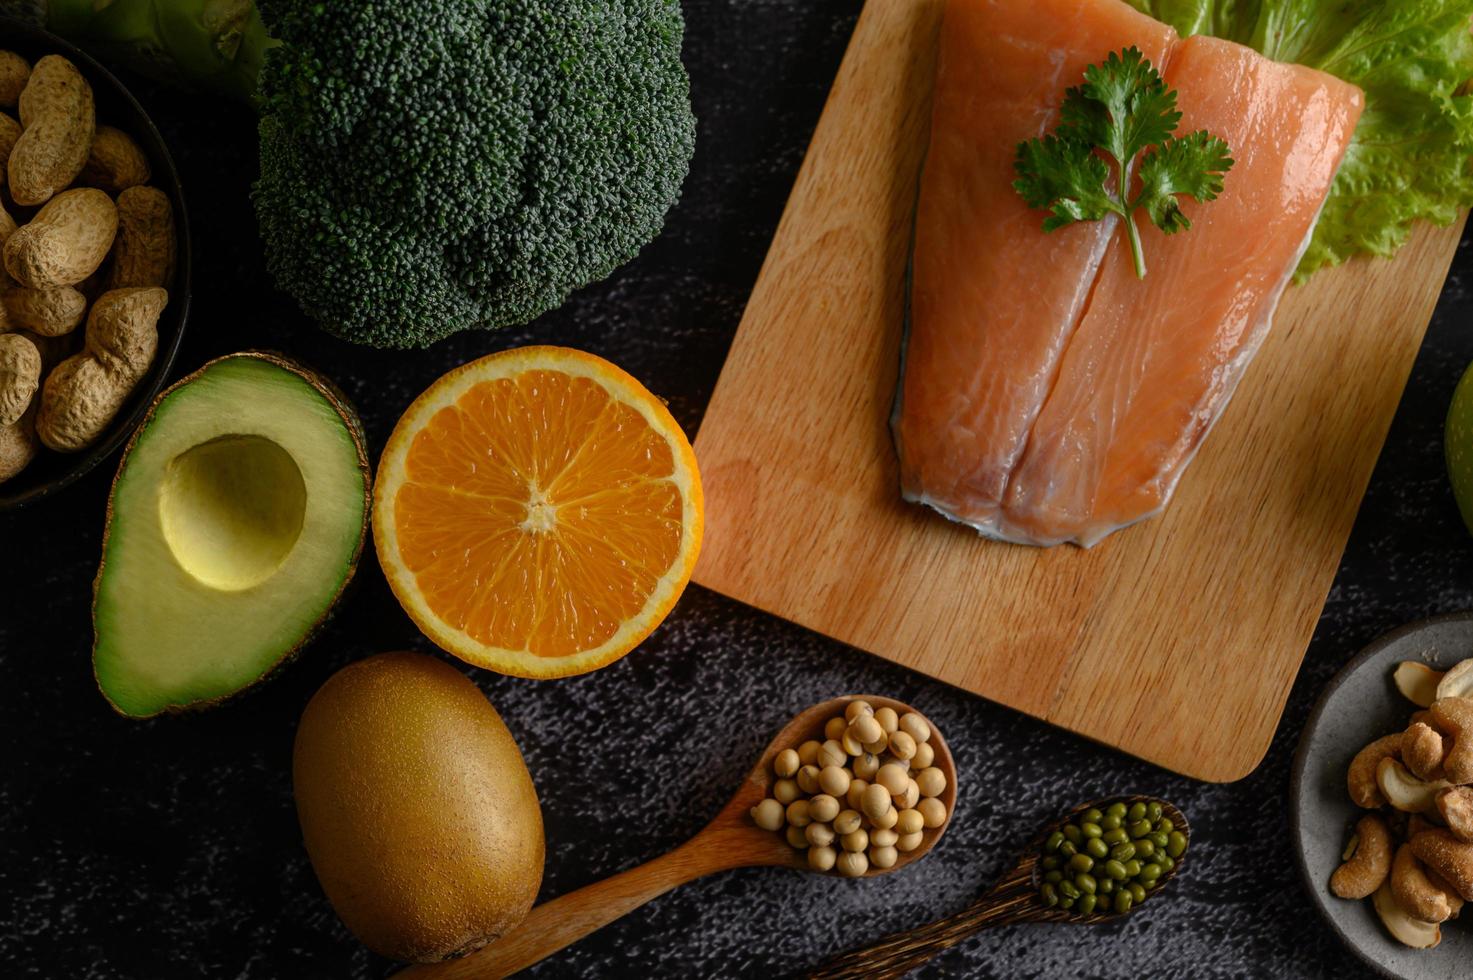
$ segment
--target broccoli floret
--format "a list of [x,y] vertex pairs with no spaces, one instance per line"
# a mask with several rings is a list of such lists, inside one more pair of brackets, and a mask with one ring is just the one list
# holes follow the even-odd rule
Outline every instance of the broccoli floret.
[[572,290],[610,275],[658,233],[688,171],[695,138],[688,80],[679,55],[684,23],[676,0],[261,0],[262,16],[279,45],[268,51],[260,76],[260,175],[253,194],[269,267],[277,282],[328,330],[350,340],[386,347],[421,347],[462,329],[522,324],[561,304]]

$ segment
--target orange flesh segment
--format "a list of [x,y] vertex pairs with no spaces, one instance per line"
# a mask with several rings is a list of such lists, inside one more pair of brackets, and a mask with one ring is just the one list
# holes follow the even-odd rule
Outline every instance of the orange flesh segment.
[[394,520],[403,560],[434,614],[484,645],[559,658],[600,645],[643,609],[656,585],[681,552],[683,504],[670,445],[637,410],[618,401],[597,381],[552,370],[531,370],[510,378],[480,382],[435,414],[414,437],[406,457],[406,479],[395,497]]
[[1071,340],[1055,388],[1033,428],[1026,454],[1009,484],[1007,521],[1034,538],[1088,543],[1161,510],[1267,333],[1274,310],[1301,253],[1362,110],[1360,90],[1317,70],[1272,62],[1246,47],[1199,35],[1181,43],[1171,57],[1164,79],[1179,92],[1180,134],[1204,129],[1226,140],[1236,160],[1217,202],[1183,205],[1193,227],[1169,237],[1141,217],[1139,221],[1149,273],[1139,280],[1124,235],[1112,241],[1087,312]]
[[1016,145],[1056,127],[1064,88],[1080,82],[1085,68],[1132,44],[1158,65],[1177,36],[1173,30],[1123,4],[1061,0],[949,0],[941,30],[931,138],[918,202],[904,378],[894,427],[906,497],[935,505],[966,521],[984,521],[995,513],[1034,419],[1045,400],[1066,344],[1082,313],[1096,271],[1117,225],[1114,219],[1078,224],[1045,235],[1041,214],[1029,208],[1013,188]]

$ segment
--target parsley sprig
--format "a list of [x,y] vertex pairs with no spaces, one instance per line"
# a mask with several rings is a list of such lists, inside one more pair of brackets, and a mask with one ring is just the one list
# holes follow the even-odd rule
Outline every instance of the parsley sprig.
[[[1177,95],[1138,49],[1131,47],[1085,69],[1083,85],[1066,90],[1059,127],[1051,134],[1021,143],[1017,150],[1014,187],[1031,207],[1051,212],[1042,227],[1050,232],[1080,221],[1097,221],[1112,213],[1120,216],[1126,227],[1138,277],[1145,278],[1146,265],[1134,212],[1144,208],[1151,221],[1169,235],[1192,227],[1180,207],[1180,196],[1207,203],[1221,194],[1224,176],[1233,165],[1226,142],[1203,131],[1173,137],[1182,115],[1176,107]],[[1138,189],[1132,197],[1132,168]]]

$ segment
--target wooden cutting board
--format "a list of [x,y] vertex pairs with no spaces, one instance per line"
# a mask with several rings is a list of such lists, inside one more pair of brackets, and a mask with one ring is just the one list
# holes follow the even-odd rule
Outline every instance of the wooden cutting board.
[[1355,261],[1286,294],[1272,332],[1222,419],[1183,479],[1165,515],[1114,535],[1088,553],[1069,546],[1044,550],[994,543],[901,500],[888,422],[897,376],[909,225],[926,134],[940,0],[867,0],[696,441],[707,497],[706,540],[695,578],[704,585],[830,636],[1190,776],[1213,781],[1238,780],[1258,765],[1270,742],[1339,562],[1359,504],[1458,243],[1462,227],[1421,228],[1395,261]]

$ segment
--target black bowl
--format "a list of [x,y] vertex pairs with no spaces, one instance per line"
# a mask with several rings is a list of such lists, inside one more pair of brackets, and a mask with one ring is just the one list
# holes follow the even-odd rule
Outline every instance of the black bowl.
[[182,341],[190,301],[191,256],[188,218],[177,172],[160,133],[135,98],[111,73],[75,46],[43,30],[12,19],[0,18],[0,48],[14,51],[31,61],[47,54],[60,54],[73,62],[94,90],[98,122],[115,126],[132,136],[149,159],[152,172],[150,183],[170,196],[178,236],[176,268],[168,304],[158,324],[159,344],[154,361],[101,439],[80,453],[58,453],[44,448],[24,471],[0,485],[0,512],[40,499],[69,486],[120,449],[143,418],[168,377]]

